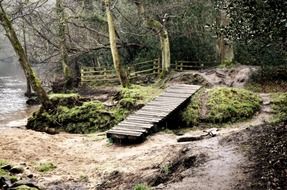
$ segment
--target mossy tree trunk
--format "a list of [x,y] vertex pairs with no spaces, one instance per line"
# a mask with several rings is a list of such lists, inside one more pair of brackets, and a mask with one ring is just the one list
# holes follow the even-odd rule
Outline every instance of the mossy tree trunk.
[[110,0],[104,0],[106,11],[108,26],[109,34],[110,46],[113,60],[114,66],[115,69],[120,81],[122,86],[124,87],[128,86],[128,80],[127,75],[125,71],[122,66],[120,57],[119,52],[117,48],[116,42],[117,38],[116,37],[115,26],[114,26],[112,14],[110,8]]
[[229,19],[227,15],[226,11],[222,10],[218,10],[216,21],[216,24],[218,29],[218,33],[216,45],[217,56],[217,60],[221,65],[232,64],[234,60],[234,55],[233,44],[232,40],[228,39],[225,34],[224,36],[223,30],[229,23]]
[[34,72],[29,62],[26,54],[24,49],[21,44],[15,31],[12,25],[12,24],[0,1],[0,23],[3,27],[9,40],[10,40],[12,46],[15,52],[18,56],[19,58],[19,62],[25,74],[25,75],[31,83],[31,85],[33,89],[36,93],[39,98],[39,99],[42,104],[44,109],[48,109],[51,107],[51,103],[49,99],[47,94],[41,85],[41,83],[39,79]]
[[165,76],[170,70],[171,59],[170,48],[170,43],[169,36],[168,32],[166,28],[162,23],[157,20],[150,18],[147,15],[146,17],[144,6],[142,1],[141,0],[138,0],[134,1],[137,7],[139,15],[142,17],[145,25],[153,30],[159,35],[160,41],[161,54],[162,68],[162,76]]
[[66,24],[65,11],[63,5],[63,1],[61,0],[56,0],[56,7],[58,19],[58,34],[60,41],[59,39],[60,56],[63,73],[66,84],[72,80],[72,73],[68,63],[68,50],[66,40],[66,31],[67,33],[66,26],[67,28]]

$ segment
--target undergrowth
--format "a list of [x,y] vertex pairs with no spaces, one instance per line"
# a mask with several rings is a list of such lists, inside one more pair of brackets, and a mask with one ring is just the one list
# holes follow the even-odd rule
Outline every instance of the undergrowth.
[[191,102],[183,113],[182,112],[183,119],[187,124],[188,126],[193,125],[197,125],[201,122],[208,123],[220,123],[233,122],[249,118],[255,114],[260,108],[261,100],[258,95],[249,91],[242,89],[222,87],[219,87],[208,90],[201,90],[193,97]]

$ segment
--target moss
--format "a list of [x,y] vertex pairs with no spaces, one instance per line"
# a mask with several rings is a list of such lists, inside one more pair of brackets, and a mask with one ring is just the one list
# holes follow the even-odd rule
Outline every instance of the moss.
[[152,189],[148,186],[144,184],[138,184],[134,186],[133,189],[134,190],[148,190]]
[[119,99],[120,99],[119,103],[121,106],[121,107],[129,109],[132,107],[136,107],[136,105],[144,104],[152,99],[156,96],[160,94],[161,90],[157,88],[150,86],[146,86],[132,85],[128,88],[122,88],[120,92],[120,96]]
[[48,111],[41,109],[30,118],[26,127],[30,129],[52,133],[55,133],[63,131],[73,133],[92,133],[109,129],[122,120],[132,111],[139,109],[143,104],[161,92],[159,89],[151,87],[132,86],[129,88],[122,88],[118,97],[118,104],[111,108],[104,106],[104,104],[98,101],[86,101],[77,94],[54,94],[50,95],[50,99],[53,103],[54,109]]
[[183,116],[183,120],[189,125],[198,125],[200,120],[200,97],[202,97],[204,93],[205,90],[203,89],[199,91],[193,96],[191,101],[187,108],[183,113],[182,116]]
[[38,188],[31,187],[24,185],[20,185],[22,186],[18,186],[18,187],[14,189],[19,190],[38,190]]
[[8,164],[8,161],[0,159],[0,167],[4,165]]
[[53,170],[57,168],[53,163],[49,162],[43,162],[45,163],[40,163],[36,168],[37,171],[42,172],[48,172]]
[[98,131],[102,131],[108,129],[114,125],[116,121],[116,117],[115,113],[111,110],[107,109],[101,102],[97,101],[91,101],[89,102],[85,102],[80,106],[75,106],[71,108],[62,105],[58,106],[54,111],[48,112],[41,110],[35,114],[28,121],[27,128],[42,131],[46,128],[53,128],[59,131],[64,131],[72,133],[90,133]]
[[287,121],[287,93],[276,93],[271,96],[271,105],[274,112],[273,121],[273,122],[277,123],[275,122]]
[[80,99],[81,99],[79,95],[74,93],[69,93],[71,94],[51,94],[49,95],[49,99],[50,99],[53,105],[58,105],[56,106],[62,105],[70,107],[72,107],[76,105],[81,105],[82,103]]
[[[16,182],[18,179],[16,176],[12,175],[7,171],[2,169],[0,169],[0,177],[4,177],[9,178],[11,182]],[[8,161],[4,160],[0,160],[0,167],[1,167],[5,165],[9,164]]]
[[212,89],[198,92],[193,98],[191,102],[183,113],[183,120],[189,125],[197,125],[201,122],[210,123],[220,123],[233,122],[244,119],[249,118],[255,114],[260,108],[261,100],[258,95],[246,90],[242,89],[222,87]]

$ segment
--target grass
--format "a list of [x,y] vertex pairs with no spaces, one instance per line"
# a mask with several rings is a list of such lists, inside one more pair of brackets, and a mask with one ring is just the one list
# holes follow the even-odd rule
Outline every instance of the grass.
[[152,189],[148,186],[144,184],[138,184],[134,186],[133,189],[134,190],[150,190]]
[[[239,121],[252,117],[260,108],[261,101],[260,97],[256,94],[249,91],[243,89],[222,87],[219,87],[208,90],[204,90],[200,91],[193,97],[191,102],[183,113],[182,112],[183,119],[189,127],[191,125],[196,126],[200,123],[214,123],[212,124],[221,123],[225,123]],[[203,115],[202,110],[205,109],[206,111],[205,115]]]
[[287,93],[276,93],[271,95],[271,105],[274,112],[274,115],[272,121],[275,123],[281,122],[282,121],[286,121],[287,119]]
[[52,171],[57,168],[53,163],[49,162],[42,162],[44,163],[40,163],[35,169],[39,172],[43,172],[43,173]]

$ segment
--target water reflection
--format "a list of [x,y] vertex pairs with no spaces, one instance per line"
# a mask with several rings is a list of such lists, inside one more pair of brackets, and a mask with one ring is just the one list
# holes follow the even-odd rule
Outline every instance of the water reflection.
[[26,105],[26,98],[24,95],[26,87],[26,83],[23,80],[15,78],[15,76],[2,76],[4,77],[0,77],[0,127],[9,127],[20,126],[25,125],[27,116],[31,113],[34,108],[31,107]]

